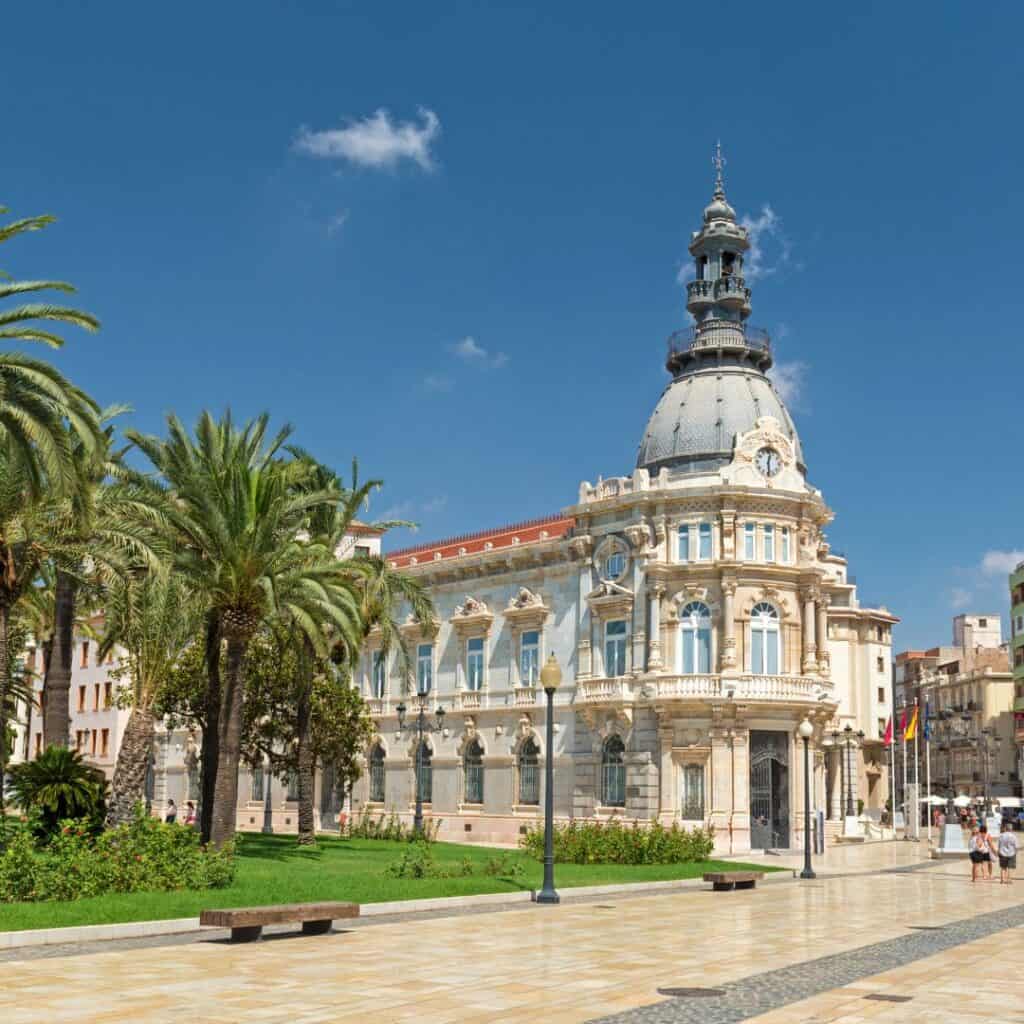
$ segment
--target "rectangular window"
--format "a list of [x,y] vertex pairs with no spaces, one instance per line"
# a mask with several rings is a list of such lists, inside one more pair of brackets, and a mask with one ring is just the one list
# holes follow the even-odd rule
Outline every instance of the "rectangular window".
[[354,552],[356,558],[368,558],[370,555],[370,547],[367,545],[355,545]]
[[36,667],[36,647],[29,647],[27,652],[26,661],[26,666],[30,671],[34,671]]
[[38,732],[35,735],[34,753],[37,757],[41,753],[42,741],[42,734]]
[[262,766],[257,766],[252,770],[250,799],[253,802],[262,802],[264,799],[264,772]]
[[385,653],[381,651],[374,651],[372,658],[372,678],[371,682],[372,690],[372,695],[374,698],[381,699],[385,696],[387,663]]
[[625,674],[626,668],[626,653],[627,625],[625,620],[616,620],[607,622],[605,632],[605,676],[621,676]]
[[287,777],[287,787],[286,800],[294,802],[299,799],[298,785],[299,781],[297,772],[291,772]]
[[690,553],[690,533],[688,525],[682,525],[678,527],[678,537],[677,556],[679,562],[685,562],[689,561]]
[[92,756],[95,756],[97,748],[97,730],[93,729],[91,732],[91,749],[90,751]]
[[540,636],[539,631],[527,631],[522,634],[520,650],[520,685],[525,686],[535,686],[539,676]]
[[885,672],[885,664],[884,657],[878,656],[876,659],[876,663],[877,671],[881,672]]
[[94,687],[93,710],[100,710],[100,696],[101,688],[99,683],[95,683]]
[[681,816],[684,820],[695,821],[701,821],[704,817],[704,768],[700,765],[687,765],[683,771],[683,795],[681,811]]
[[782,563],[787,564],[791,561],[790,542],[790,529],[787,527],[781,527],[781,559]]
[[987,618],[979,618],[978,622],[979,628],[987,628]]
[[699,542],[698,559],[702,561],[712,560],[712,532],[710,523],[701,523],[699,526]]
[[886,699],[885,691],[884,687],[879,687],[877,693],[878,691],[878,703],[885,703]]
[[84,668],[88,667],[89,643],[88,641],[83,641],[81,648],[81,656],[80,667]]
[[756,527],[754,523],[746,523],[744,529],[744,558],[747,562],[756,560]]
[[763,529],[764,559],[767,562],[775,562],[775,541],[774,528],[771,524],[766,524]]
[[104,709],[110,709],[112,705],[112,685],[109,681],[104,684]]
[[101,756],[106,757],[108,756],[109,744],[109,729],[105,728],[101,730]]
[[83,713],[86,709],[86,686],[80,685],[78,688],[78,711]]
[[422,695],[430,692],[432,688],[433,664],[433,644],[420,644],[417,648],[417,692]]
[[466,677],[468,689],[472,691],[482,690],[484,662],[484,638],[478,637],[468,639],[467,644]]

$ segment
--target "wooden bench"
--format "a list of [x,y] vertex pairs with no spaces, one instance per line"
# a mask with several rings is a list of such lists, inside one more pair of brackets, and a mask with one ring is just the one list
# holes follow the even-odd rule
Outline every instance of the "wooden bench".
[[724,872],[714,872],[704,873],[703,881],[713,883],[713,891],[730,891],[734,889],[751,889],[755,887],[757,882],[765,877],[763,872],[740,871],[728,871]]
[[264,925],[301,922],[303,935],[328,934],[335,919],[358,917],[360,912],[359,904],[344,902],[323,902],[230,909],[203,910],[200,915],[200,926],[231,928],[231,942],[247,942],[259,939]]

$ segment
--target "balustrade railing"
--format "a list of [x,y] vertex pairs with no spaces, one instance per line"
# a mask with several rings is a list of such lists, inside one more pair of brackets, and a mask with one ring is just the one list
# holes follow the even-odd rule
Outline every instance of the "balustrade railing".
[[666,676],[643,680],[607,678],[580,681],[577,685],[576,699],[580,702],[606,702],[629,701],[636,699],[728,699],[766,701],[775,700],[817,701],[822,694],[830,695],[834,688],[831,681],[815,677],[788,675],[766,675],[746,674],[724,677],[718,674]]

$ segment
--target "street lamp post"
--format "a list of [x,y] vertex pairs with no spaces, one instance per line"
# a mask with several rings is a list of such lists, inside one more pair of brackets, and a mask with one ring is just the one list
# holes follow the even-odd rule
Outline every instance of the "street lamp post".
[[560,898],[554,887],[553,814],[553,763],[554,757],[553,702],[554,695],[562,679],[561,669],[555,656],[550,654],[540,673],[540,680],[547,697],[545,777],[545,826],[544,871],[542,890],[537,894],[536,902],[543,904],[559,904]]
[[[423,835],[422,769],[423,734],[442,730],[445,712],[440,704],[435,711],[436,725],[426,721],[427,694],[419,694],[416,722],[416,732],[417,736],[415,760],[415,805],[413,829],[415,835]],[[398,718],[399,732],[404,729],[407,708],[403,701],[396,708]]]
[[808,719],[803,719],[798,728],[798,733],[803,741],[804,753],[804,866],[800,875],[801,879],[814,879],[816,875],[812,867],[811,856],[811,783],[809,749],[809,740],[813,733],[813,726]]

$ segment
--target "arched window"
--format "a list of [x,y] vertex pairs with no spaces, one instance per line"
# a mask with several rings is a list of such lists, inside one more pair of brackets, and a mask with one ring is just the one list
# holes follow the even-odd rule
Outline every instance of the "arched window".
[[430,803],[432,799],[432,775],[431,752],[429,747],[425,741],[420,744],[416,766],[417,788],[419,799],[425,803]]
[[766,602],[760,602],[753,607],[751,614],[751,673],[774,675],[780,671],[780,631],[778,610],[772,605]]
[[530,737],[522,744],[519,751],[517,764],[519,777],[518,802],[522,805],[538,805],[540,792],[539,749],[534,739]]
[[680,614],[681,636],[681,674],[707,673],[711,671],[711,620],[709,608],[702,603],[694,601],[686,605]]
[[381,746],[377,743],[371,750],[369,758],[369,802],[383,803],[385,799],[385,755]]
[[463,757],[464,779],[464,801],[469,804],[482,804],[484,800],[484,786],[483,751],[479,740],[474,739],[467,745]]
[[605,741],[602,752],[601,800],[603,806],[614,807],[625,807],[625,768],[624,759],[625,747],[620,737],[613,735]]

